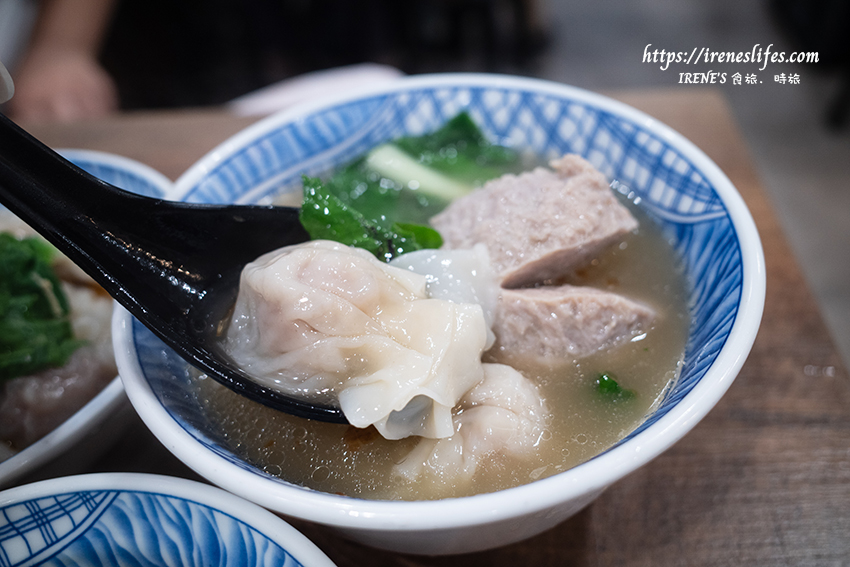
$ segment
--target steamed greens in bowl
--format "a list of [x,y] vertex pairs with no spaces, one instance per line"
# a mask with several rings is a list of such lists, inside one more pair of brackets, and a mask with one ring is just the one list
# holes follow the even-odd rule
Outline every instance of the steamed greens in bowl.
[[51,263],[58,253],[45,241],[35,236],[19,239],[7,232],[0,232],[0,380],[7,380],[30,374],[47,368],[62,366],[82,342],[74,338],[70,320],[70,308],[67,297]]
[[66,258],[7,210],[0,208],[0,438],[5,444],[7,458],[29,447],[59,426],[97,394],[116,376],[117,371],[111,349],[110,326],[112,300]]

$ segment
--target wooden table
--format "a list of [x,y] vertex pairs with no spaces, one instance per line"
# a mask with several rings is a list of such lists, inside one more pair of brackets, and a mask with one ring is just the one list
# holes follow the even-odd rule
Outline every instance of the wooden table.
[[[767,268],[767,298],[762,327],[751,354],[734,384],[714,410],[686,437],[660,457],[607,490],[595,503],[563,524],[535,538],[497,550],[464,556],[428,558],[398,555],[369,549],[339,538],[320,527],[296,524],[340,566],[408,566],[597,565],[638,566],[707,565],[850,565],[850,381],[755,172],[748,151],[723,96],[713,89],[693,89],[609,93],[670,125],[698,145],[725,171],[747,202],[763,239]],[[198,158],[254,119],[236,118],[215,110],[129,114],[87,124],[28,126],[31,132],[53,147],[77,147],[111,151],[146,163],[174,179]],[[135,423],[127,438],[97,463],[93,470],[126,470],[163,473],[198,478],[159,445],[140,423]]]

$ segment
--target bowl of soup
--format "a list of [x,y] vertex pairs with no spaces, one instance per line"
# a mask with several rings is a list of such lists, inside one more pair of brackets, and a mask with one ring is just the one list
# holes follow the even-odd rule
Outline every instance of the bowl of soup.
[[119,371],[132,404],[150,429],[177,457],[213,483],[277,513],[327,526],[363,544],[401,552],[437,555],[490,549],[537,535],[583,509],[613,483],[653,459],[687,433],[714,406],[733,381],[754,341],[763,309],[765,280],[762,249],[751,215],[730,181],[701,151],[677,133],[635,109],[593,93],[541,80],[465,74],[409,77],[375,89],[317,101],[262,120],[214,149],[178,180],[171,198],[192,202],[281,204],[300,207],[306,242],[269,253],[245,267],[232,314],[222,322],[222,339],[235,361],[267,383],[338,402],[349,424],[327,423],[290,416],[239,396],[184,362],[120,308],[112,320]]

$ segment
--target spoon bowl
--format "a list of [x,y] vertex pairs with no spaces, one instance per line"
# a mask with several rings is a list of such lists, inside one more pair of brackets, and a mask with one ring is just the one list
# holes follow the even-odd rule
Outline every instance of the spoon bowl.
[[298,219],[298,209],[289,207],[192,204],[145,197],[119,189],[88,174],[46,147],[4,116],[0,115],[0,201],[84,270],[119,303],[188,362],[237,393],[284,412],[306,418],[337,423],[347,423],[339,408],[314,404],[258,384],[222,350],[220,326],[236,298],[241,270],[248,262],[271,250],[309,240]]

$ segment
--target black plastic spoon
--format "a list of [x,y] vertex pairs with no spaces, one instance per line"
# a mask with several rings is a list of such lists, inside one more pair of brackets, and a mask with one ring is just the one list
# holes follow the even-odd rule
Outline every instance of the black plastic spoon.
[[78,168],[28,134],[6,117],[0,114],[0,201],[52,243],[100,284],[118,302],[188,362],[231,389],[251,399],[290,414],[328,422],[347,423],[339,408],[317,405],[259,385],[224,353],[218,338],[219,326],[237,297],[240,269],[263,253],[309,239],[298,219],[298,209],[286,207],[189,204],[140,196],[109,185]]

